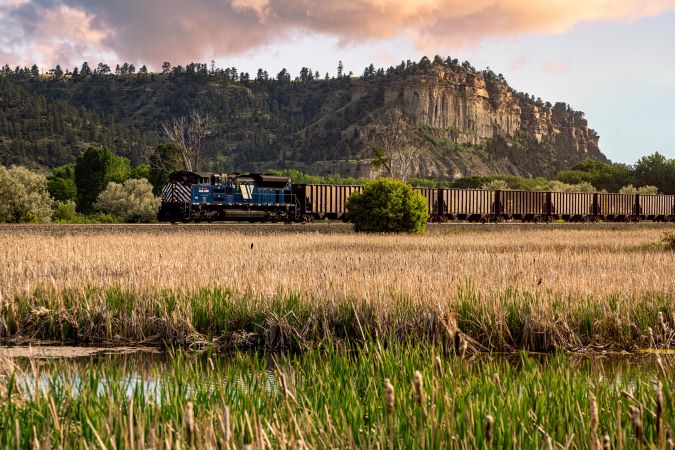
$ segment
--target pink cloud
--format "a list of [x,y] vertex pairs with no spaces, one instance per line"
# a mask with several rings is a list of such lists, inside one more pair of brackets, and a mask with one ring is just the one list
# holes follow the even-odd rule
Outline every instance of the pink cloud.
[[358,45],[366,41],[404,37],[429,54],[442,47],[474,45],[485,38],[514,36],[526,33],[552,34],[565,32],[581,22],[630,21],[675,9],[675,0],[471,0],[339,0],[171,0],[153,1],[125,0],[6,0],[0,7],[0,26],[5,30],[16,29],[12,39],[0,37],[0,46],[23,58],[34,57],[28,50],[33,48],[45,63],[55,63],[53,59],[68,54],[73,58],[89,58],[113,54],[119,58],[158,65],[164,60],[183,62],[221,55],[241,54],[256,48],[285,40],[295,33],[317,33],[332,36],[345,45]]
[[559,61],[553,60],[555,61],[550,61],[545,64],[544,68],[547,73],[554,75],[556,75],[568,72],[571,68],[571,63],[564,61]]
[[528,62],[528,58],[525,54],[520,54],[520,55],[510,62],[508,68],[513,71],[519,70],[525,66]]

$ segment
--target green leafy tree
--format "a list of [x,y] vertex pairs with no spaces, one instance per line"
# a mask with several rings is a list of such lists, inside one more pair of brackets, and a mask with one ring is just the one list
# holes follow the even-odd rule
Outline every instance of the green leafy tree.
[[149,180],[151,175],[151,167],[147,164],[141,164],[131,169],[129,178],[136,179],[140,179],[144,178]]
[[64,166],[58,167],[53,170],[51,176],[48,177],[48,190],[52,198],[58,201],[63,202],[75,201],[77,198],[77,188],[75,182],[75,164],[69,164]]
[[9,169],[0,165],[0,222],[10,222],[14,223],[27,222],[47,222],[51,220],[53,201],[47,189],[47,179],[45,175],[30,170],[24,167],[14,166]]
[[605,190],[609,192],[617,192],[622,187],[633,182],[633,177],[629,168],[621,165],[611,164],[601,162],[593,160],[587,160],[573,166],[571,171],[566,171],[560,172],[556,178],[560,181],[570,184],[577,184],[587,182],[591,184],[599,190]]
[[113,161],[114,155],[107,149],[91,147],[79,155],[75,167],[75,180],[77,191],[77,203],[79,211],[90,214],[93,210],[93,206],[100,193],[105,189],[107,184],[110,180],[108,175]]
[[154,222],[156,219],[161,200],[153,195],[152,186],[146,179],[129,179],[122,184],[110,182],[105,190],[99,194],[98,198],[94,206],[96,210],[122,218],[126,222]]
[[675,194],[675,159],[669,159],[657,152],[652,155],[646,156],[640,159],[635,165],[633,175],[637,185],[651,185],[655,186],[662,192],[666,194]]
[[349,220],[355,224],[356,231],[365,232],[401,232],[422,234],[425,230],[427,221],[429,217],[425,200],[420,194],[416,192],[406,183],[388,178],[382,178],[366,183],[362,193],[352,194],[348,199],[346,204]]
[[57,223],[77,223],[81,220],[81,215],[76,212],[76,205],[74,201],[57,201],[53,213],[52,220]]
[[169,175],[171,172],[185,169],[185,163],[180,149],[175,144],[159,144],[149,158],[149,166],[150,172],[147,178],[154,187],[154,193],[159,194],[163,185],[167,184]]
[[111,181],[121,183],[132,177],[134,171],[131,167],[131,163],[129,159],[121,156],[117,156],[113,154],[110,160],[110,164],[107,171],[106,176],[106,181]]

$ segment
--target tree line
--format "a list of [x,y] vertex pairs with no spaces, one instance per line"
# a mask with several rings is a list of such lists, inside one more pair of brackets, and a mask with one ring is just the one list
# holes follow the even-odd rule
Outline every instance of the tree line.
[[146,163],[132,167],[129,159],[114,154],[108,149],[92,147],[79,154],[76,162],[55,168],[50,172],[42,170],[32,170],[22,166],[0,167],[0,222],[19,223],[41,223],[45,222],[74,223],[155,222],[161,200],[153,192],[153,186],[148,180],[152,175],[152,171]]

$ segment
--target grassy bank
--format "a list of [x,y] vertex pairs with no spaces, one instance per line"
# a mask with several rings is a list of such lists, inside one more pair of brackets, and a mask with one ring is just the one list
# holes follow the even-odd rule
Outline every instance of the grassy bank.
[[574,361],[560,355],[541,363],[522,354],[512,360],[484,358],[473,361],[445,354],[439,346],[368,341],[362,348],[349,352],[326,346],[297,355],[238,353],[224,360],[208,354],[198,359],[175,353],[169,365],[124,358],[93,360],[83,365],[61,361],[22,363],[23,371],[5,360],[0,386],[4,391],[0,411],[0,444],[4,448],[191,448],[241,448],[250,443],[255,448],[550,448],[592,448],[596,441],[608,440],[612,448],[637,448],[636,433],[645,447],[665,448],[667,438],[675,427],[674,362],[665,355],[660,365],[603,365],[588,359]]
[[253,235],[240,232],[187,230],[130,232],[123,228],[61,234],[13,228],[0,229],[0,337],[6,340],[41,339],[86,343],[108,341],[168,343],[174,345],[213,343],[226,347],[302,348],[327,341],[410,338],[451,343],[457,333],[475,350],[576,350],[585,348],[627,350],[650,347],[673,347],[674,339],[675,253],[659,243],[664,230],[644,227],[592,228],[454,228],[424,236],[400,236],[269,232]]
[[446,298],[431,302],[402,297],[385,305],[362,299],[328,299],[321,303],[296,294],[267,298],[260,296],[238,296],[228,289],[202,289],[192,293],[175,290],[149,295],[121,289],[88,289],[53,292],[38,289],[30,296],[18,296],[0,306],[0,335],[6,342],[39,341],[60,341],[79,344],[93,344],[102,342],[160,344],[186,346],[213,346],[223,349],[304,349],[326,343],[359,342],[372,339],[437,342],[454,349],[456,339],[466,340],[469,352],[529,350],[534,351],[625,350],[630,351],[640,348],[670,348],[675,346],[675,314],[673,293],[654,293],[637,296],[620,296],[576,298],[513,290],[492,294],[481,294],[470,285],[463,285]]

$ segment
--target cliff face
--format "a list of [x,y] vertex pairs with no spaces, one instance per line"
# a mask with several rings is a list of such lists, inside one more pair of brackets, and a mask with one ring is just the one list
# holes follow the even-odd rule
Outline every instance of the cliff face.
[[[92,76],[82,79],[17,76],[3,78],[5,89],[24,93],[27,100],[16,104],[0,101],[0,162],[29,164],[58,165],[74,161],[79,149],[93,144],[111,147],[139,164],[161,137],[161,123],[198,111],[213,118],[214,128],[204,147],[204,171],[255,171],[270,168],[296,168],[318,173],[341,173],[347,175],[375,175],[372,163],[374,145],[371,140],[380,118],[405,118],[410,147],[414,147],[414,175],[448,179],[469,175],[511,174],[529,176],[550,176],[584,159],[607,160],[598,148],[598,137],[581,113],[571,110],[564,102],[552,105],[513,90],[502,77],[487,71],[476,71],[467,62],[461,65],[455,60],[431,63],[428,59],[356,78],[290,80],[286,79],[234,80],[224,73],[212,74],[186,71],[179,73],[124,76]],[[45,100],[58,102],[74,120],[55,127],[46,109],[33,107]],[[11,127],[12,118],[27,119],[23,102],[31,109],[30,126]],[[26,148],[25,141],[34,141],[35,146]]]
[[448,68],[434,67],[430,74],[423,75],[415,79],[392,82],[385,86],[384,100],[385,106],[396,106],[414,121],[446,132],[447,137],[460,144],[478,145],[499,136],[509,138],[520,134],[537,143],[551,146],[563,156],[573,159],[584,159],[588,158],[605,159],[598,147],[598,135],[589,127],[583,113],[570,110],[566,104],[558,103],[550,107],[516,94],[504,83],[496,79],[465,71],[456,71]]

